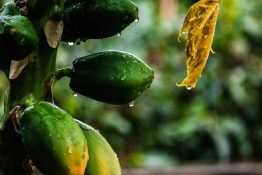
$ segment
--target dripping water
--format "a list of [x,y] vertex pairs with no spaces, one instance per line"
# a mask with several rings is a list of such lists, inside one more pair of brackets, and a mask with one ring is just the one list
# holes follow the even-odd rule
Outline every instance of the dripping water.
[[135,102],[133,101],[128,104],[130,108],[131,107],[134,107]]
[[74,42],[68,42],[68,43],[69,46],[73,46],[74,44]]

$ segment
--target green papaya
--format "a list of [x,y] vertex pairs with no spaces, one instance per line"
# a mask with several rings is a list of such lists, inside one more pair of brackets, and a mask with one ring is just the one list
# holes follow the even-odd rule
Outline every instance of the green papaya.
[[13,16],[15,15],[19,15],[19,11],[15,4],[16,3],[6,3],[0,10],[0,16],[9,15]]
[[81,0],[77,1],[67,1],[65,4],[65,9],[63,15],[64,26],[64,30],[62,38],[63,41],[73,42],[79,39],[83,40],[90,39],[98,39],[103,38],[110,37],[119,33],[126,28],[129,24],[138,19],[138,8],[129,0]]
[[141,60],[133,55],[125,52],[119,51],[111,51],[109,50],[93,54],[75,59],[73,63],[73,70],[71,75],[70,86],[72,90],[76,92],[96,100],[107,103],[114,104],[123,104],[131,102],[141,94],[145,89],[149,87],[153,80],[154,76],[152,69],[148,66]]
[[90,156],[90,160],[89,158],[88,164],[85,171],[85,175],[121,175],[121,169],[120,164],[118,158],[116,154],[110,145],[102,135],[96,130],[90,126],[80,121],[76,120],[74,120],[78,123],[82,130],[84,134],[87,141],[88,147],[88,152]]
[[12,16],[8,15],[3,15],[5,16],[0,16],[0,51],[3,56],[1,56],[5,59],[11,60],[20,60],[24,58],[29,54],[35,49],[37,48],[39,44],[39,40],[38,35],[33,25],[29,19],[27,17],[19,15]]
[[[6,15],[11,15],[11,16],[15,15],[19,15],[19,11],[14,3],[7,3],[5,4],[4,4],[0,10],[0,17]],[[2,50],[0,47],[0,70],[2,70],[7,69],[10,65],[10,59],[4,58],[6,57],[4,53],[3,53],[5,49],[3,48]]]
[[25,109],[21,116],[19,123],[21,130],[22,139],[26,149],[29,155],[33,162],[44,174],[49,175],[83,175],[85,170],[88,158],[88,150],[86,140],[84,135],[82,131],[70,115],[61,109],[54,105],[50,103],[42,101],[35,104]]

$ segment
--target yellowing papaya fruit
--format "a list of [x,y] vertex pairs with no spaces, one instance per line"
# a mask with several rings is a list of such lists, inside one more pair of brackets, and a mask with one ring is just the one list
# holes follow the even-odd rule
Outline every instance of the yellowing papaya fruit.
[[74,120],[78,123],[82,130],[84,134],[87,141],[88,147],[88,152],[90,156],[85,172],[85,175],[121,175],[121,169],[120,164],[118,158],[116,154],[110,145],[102,135],[96,130],[90,126],[80,121],[76,120]]
[[65,9],[63,14],[64,28],[64,32],[62,38],[63,41],[75,41],[78,39],[84,40],[89,39],[96,39],[109,37],[115,35],[119,33],[123,30],[131,23],[138,18],[138,8],[129,0],[80,0],[76,1],[66,1],[65,5]]
[[49,175],[83,175],[85,170],[88,158],[88,150],[86,140],[84,135],[82,131],[70,115],[61,109],[54,105],[50,103],[42,101],[35,104],[25,109],[21,116],[19,122],[21,130],[22,139],[26,149],[29,155],[33,162],[44,174]]
[[37,48],[39,44],[39,40],[38,35],[33,25],[29,19],[27,17],[19,15],[12,16],[10,15],[3,15],[5,16],[0,16],[0,52],[3,56],[3,58],[10,60],[20,60],[24,58],[28,55],[35,49]]
[[154,76],[153,70],[148,66],[141,60],[133,55],[125,52],[119,51],[110,51],[106,51],[100,52],[83,57],[77,58],[73,63],[73,70],[71,76],[70,86],[72,90],[76,92],[96,100],[107,103],[114,104],[123,104],[128,103],[132,101],[140,95],[143,91],[149,87],[153,80]]

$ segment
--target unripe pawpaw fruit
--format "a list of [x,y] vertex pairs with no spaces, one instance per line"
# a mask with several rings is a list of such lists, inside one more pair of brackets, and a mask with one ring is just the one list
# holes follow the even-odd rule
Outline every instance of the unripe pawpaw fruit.
[[3,15],[5,16],[0,16],[0,51],[3,56],[4,59],[13,60],[20,60],[24,58],[37,48],[39,44],[39,40],[38,35],[33,25],[29,19],[27,17],[19,15],[12,16],[10,15]]
[[0,10],[0,16],[9,15],[13,16],[15,15],[19,15],[19,11],[15,4],[16,3],[8,3],[4,4],[2,8]]
[[153,80],[154,76],[153,70],[142,61],[138,58],[128,53],[120,51],[109,51],[100,52],[83,57],[77,58],[73,63],[73,70],[71,76],[70,86],[72,90],[78,93],[99,101],[112,104],[123,104],[128,103],[132,101],[140,95],[143,91],[149,87]]
[[64,26],[64,32],[62,38],[63,41],[69,41],[73,42],[79,39],[83,40],[90,39],[96,39],[110,37],[119,33],[126,28],[129,24],[138,19],[138,8],[129,0],[81,0],[73,2],[73,1],[66,2],[65,8],[63,16]]
[[78,123],[82,130],[84,134],[87,141],[88,146],[88,150],[90,157],[88,164],[85,171],[85,175],[121,175],[121,169],[120,164],[118,158],[116,154],[110,145],[102,135],[96,130],[90,126],[80,121],[76,120],[74,120]]
[[20,118],[19,122],[21,130],[22,138],[23,142],[28,153],[33,162],[44,174],[49,175],[83,175],[85,170],[88,158],[88,150],[86,140],[84,135],[82,131],[70,115],[61,109],[54,105],[50,103],[42,101],[35,104],[25,109]]

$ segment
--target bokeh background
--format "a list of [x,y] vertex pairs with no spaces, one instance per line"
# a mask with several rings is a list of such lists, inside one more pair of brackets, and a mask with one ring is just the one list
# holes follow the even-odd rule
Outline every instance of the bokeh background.
[[[65,78],[57,82],[54,93],[55,103],[73,116],[93,126],[103,134],[119,156],[122,166],[126,168],[142,167],[151,168],[162,168],[191,163],[206,164],[236,162],[257,162],[262,161],[262,20],[262,0],[222,0],[213,45],[214,54],[210,54],[206,67],[195,89],[189,91],[185,88],[180,88],[176,86],[186,75],[185,58],[185,37],[178,42],[178,32],[188,9],[197,0],[133,0],[140,9],[139,21],[133,23],[118,36],[99,40],[89,40],[79,45],[71,46],[67,43],[61,43],[59,47],[57,64],[59,68],[71,66],[75,58],[105,50],[121,50],[129,52],[141,58],[154,69],[155,75],[154,81],[150,88],[137,99],[133,107],[128,105],[118,106],[101,103],[75,93],[68,87],[69,79]],[[3,113],[3,97],[8,86],[8,82],[2,73],[0,79],[0,117]]]

